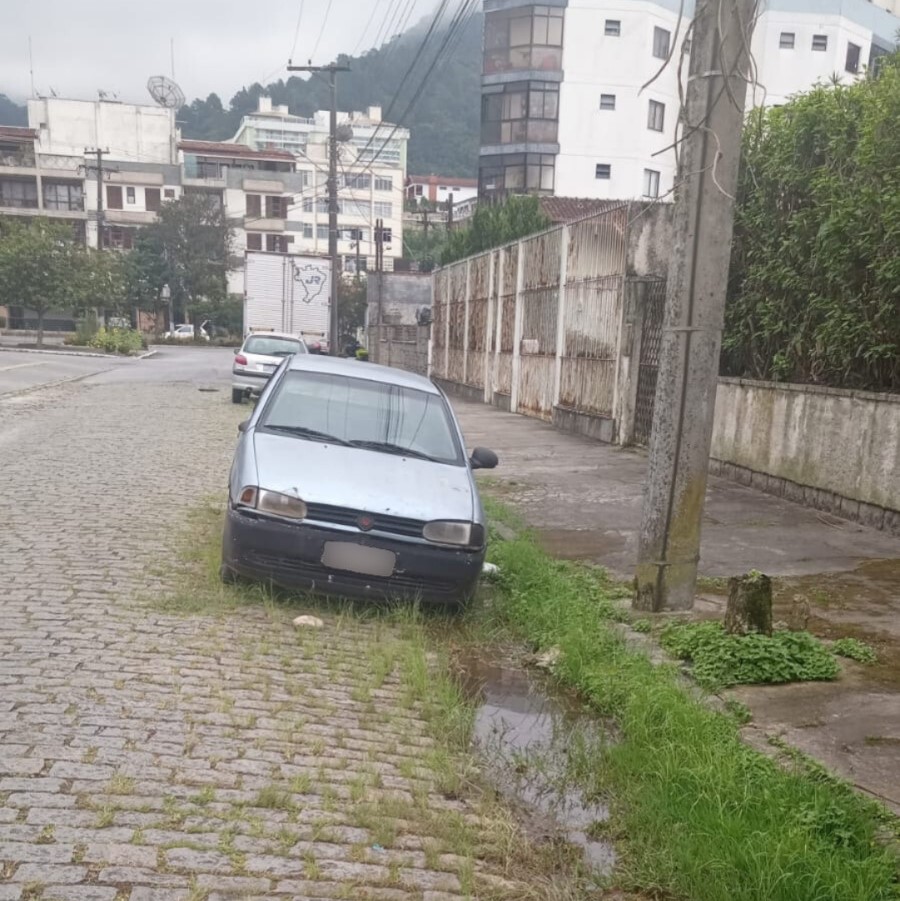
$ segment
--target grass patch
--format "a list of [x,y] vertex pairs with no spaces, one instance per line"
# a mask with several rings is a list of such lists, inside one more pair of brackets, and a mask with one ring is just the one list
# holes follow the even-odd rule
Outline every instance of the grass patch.
[[855,638],[849,637],[836,640],[831,645],[831,651],[836,655],[850,659],[863,664],[873,664],[877,662],[878,656],[875,650],[868,644]]
[[[822,779],[796,760],[776,762],[742,744],[736,717],[709,709],[684,688],[675,665],[654,666],[645,654],[629,647],[614,624],[619,610],[613,602],[622,589],[594,570],[587,576],[582,567],[549,559],[528,537],[493,544],[490,558],[500,566],[500,583],[485,614],[512,629],[538,650],[559,649],[555,677],[579,690],[599,714],[613,718],[622,732],[619,743],[594,747],[589,778],[613,798],[614,833],[622,837],[617,878],[622,887],[649,893],[652,897],[715,901],[883,901],[897,898],[897,859],[877,839],[884,810],[834,778]],[[817,655],[823,674],[828,667]]]
[[757,684],[831,680],[838,677],[840,669],[833,655],[823,643],[807,632],[778,631],[771,636],[754,633],[743,635],[727,634],[720,622],[708,621],[697,623],[671,623],[660,634],[661,645],[676,657],[692,663],[692,674],[700,684],[712,690],[743,684]]

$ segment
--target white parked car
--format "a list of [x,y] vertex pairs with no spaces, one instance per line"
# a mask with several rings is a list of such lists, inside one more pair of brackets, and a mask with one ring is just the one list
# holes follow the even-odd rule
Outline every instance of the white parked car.
[[234,403],[241,403],[245,397],[259,395],[265,387],[269,379],[286,357],[310,352],[301,338],[289,334],[273,332],[254,332],[246,338],[241,348],[235,351],[232,382],[232,399]]
[[[191,324],[178,324],[174,330],[166,332],[163,337],[167,339],[172,338],[182,340],[194,340],[195,336],[195,326]],[[210,340],[210,335],[202,323],[199,327],[199,336],[204,340]]]

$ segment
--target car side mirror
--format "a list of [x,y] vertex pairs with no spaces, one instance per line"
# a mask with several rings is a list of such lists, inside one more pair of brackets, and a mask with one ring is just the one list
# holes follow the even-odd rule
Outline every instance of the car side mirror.
[[476,447],[473,451],[470,458],[470,464],[472,469],[495,469],[499,462],[497,455],[492,450],[481,447]]
[[238,426],[238,433],[244,433],[248,429],[250,420],[248,419],[241,422]]

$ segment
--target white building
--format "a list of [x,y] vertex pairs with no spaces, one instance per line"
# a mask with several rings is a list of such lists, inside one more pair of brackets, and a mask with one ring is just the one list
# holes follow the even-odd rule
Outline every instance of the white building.
[[[678,58],[684,49],[685,21],[678,30],[680,0],[547,0],[538,6],[524,0],[485,0],[485,25],[479,194],[487,198],[519,193],[598,198],[659,197],[672,190],[675,175],[674,136],[679,109]],[[900,19],[882,6],[900,6],[900,0],[880,0],[879,6],[864,0],[765,0],[751,45],[760,76],[750,98],[754,104],[775,104],[834,75],[845,81],[862,77],[878,58],[893,49]],[[672,61],[653,84],[641,91],[663,65],[672,50]],[[693,2],[685,0],[684,17],[693,15]]]
[[[372,107],[366,112],[338,112],[339,152],[338,156],[340,252],[345,258],[345,269],[355,270],[357,247],[361,266],[373,267],[375,260],[375,222],[381,218],[385,230],[384,267],[392,271],[394,259],[402,256],[403,209],[408,130],[382,121],[380,108]],[[286,210],[285,231],[293,238],[291,252],[324,254],[328,252],[328,208],[327,197],[329,113],[323,110],[308,118],[289,115],[287,106],[273,105],[269,97],[260,97],[258,111],[243,119],[234,141],[259,151],[274,150],[288,152],[296,158],[296,169],[302,185],[292,196]],[[253,228],[248,228],[248,249],[256,249],[257,238],[250,238]]]

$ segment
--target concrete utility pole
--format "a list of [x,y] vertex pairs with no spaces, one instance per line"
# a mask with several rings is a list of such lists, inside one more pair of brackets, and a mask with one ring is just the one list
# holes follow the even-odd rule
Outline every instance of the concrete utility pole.
[[341,275],[340,259],[338,253],[338,189],[337,166],[338,147],[337,126],[337,72],[349,72],[351,67],[332,64],[325,66],[298,66],[288,65],[288,71],[301,71],[316,74],[327,71],[330,90],[329,166],[327,182],[329,218],[329,255],[331,262],[330,354],[336,356],[340,354],[339,339],[338,292]]
[[109,149],[93,148],[85,148],[85,155],[96,155],[96,166],[90,168],[96,168],[97,180],[97,217],[98,239],[97,245],[99,250],[104,249],[104,237],[103,233],[104,225],[103,175],[103,156],[109,153]]
[[642,515],[634,608],[642,611],[685,610],[693,606],[700,547],[701,521],[704,507],[733,226],[733,209],[737,183],[751,40],[759,0],[699,0],[694,20],[674,220],[674,250],[670,265],[650,449],[649,479]]
[[449,193],[447,203],[448,212],[447,225],[447,230],[448,232],[452,231],[454,223],[454,197],[453,193]]

